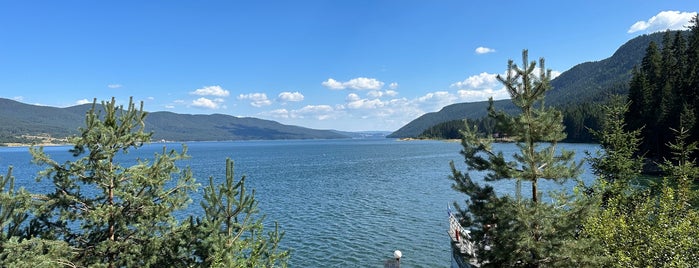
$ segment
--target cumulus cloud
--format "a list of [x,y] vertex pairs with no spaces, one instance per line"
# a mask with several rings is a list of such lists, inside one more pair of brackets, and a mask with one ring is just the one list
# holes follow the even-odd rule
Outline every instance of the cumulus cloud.
[[335,117],[334,113],[335,111],[331,106],[327,105],[307,105],[300,109],[291,111],[291,116],[295,118],[300,118],[311,117],[319,120],[323,120],[330,119]]
[[296,102],[303,101],[304,99],[304,95],[299,92],[283,92],[278,95],[278,99],[283,102]]
[[272,117],[279,118],[288,118],[290,117],[290,113],[288,110],[284,109],[276,109],[262,114],[266,114]]
[[492,74],[485,72],[483,72],[477,75],[471,76],[464,80],[452,84],[451,87],[457,89],[457,95],[459,101],[466,102],[484,101],[491,97],[496,100],[508,98],[509,95],[504,87],[497,79],[497,74]]
[[381,91],[376,90],[372,90],[372,91],[367,92],[367,96],[371,97],[372,98],[379,98],[385,94]]
[[254,106],[255,107],[259,107],[271,105],[271,101],[268,99],[266,94],[264,93],[252,93],[248,94],[241,94],[236,98],[239,100],[251,100],[250,105]]
[[426,104],[431,104],[431,109],[438,109],[447,105],[455,103],[457,100],[456,96],[446,91],[437,91],[428,93],[421,97],[417,98],[418,102]]
[[398,86],[399,86],[397,82],[392,82],[391,84],[390,82],[389,88],[390,90],[394,90],[398,88]]
[[354,93],[350,93],[346,98],[346,101],[350,102],[353,101],[359,100],[361,99],[359,95]]
[[76,105],[89,104],[94,102],[87,99],[80,99],[82,100],[78,100],[74,103],[76,103]]
[[495,52],[495,49],[490,48],[481,46],[481,47],[476,48],[475,51],[476,54],[484,54],[491,53]]
[[380,90],[385,83],[373,78],[358,77],[360,78],[355,78],[345,82],[338,81],[331,78],[321,83],[324,87],[334,90],[352,89],[359,90]]
[[477,75],[471,76],[462,81],[456,82],[450,86],[459,89],[471,89],[488,88],[492,88],[501,84],[497,79],[497,74],[492,74],[485,72],[483,72]]
[[[456,96],[460,102],[467,102],[484,101],[491,97],[496,100],[509,98],[509,94],[503,85],[497,79],[497,74],[491,74],[483,71],[482,73],[471,76],[462,81],[451,84],[451,87],[457,89]],[[551,71],[551,80],[557,77],[562,73],[559,71]],[[540,69],[536,67],[533,73],[538,75]]]
[[224,100],[220,98],[212,99],[214,100],[203,97],[201,97],[197,99],[192,101],[191,105],[195,107],[209,109],[216,109],[225,108],[223,105]]
[[269,116],[274,118],[289,119],[306,119],[310,118],[322,121],[325,120],[339,118],[337,117],[344,112],[340,109],[336,109],[329,105],[307,105],[301,108],[292,110],[282,109],[277,109],[261,113],[261,115]]
[[638,21],[631,26],[627,32],[630,33],[645,31],[649,33],[660,31],[663,31],[667,29],[674,30],[685,30],[690,21],[693,17],[697,15],[697,12],[664,11],[661,11],[656,15],[652,17],[646,21]]
[[351,109],[377,109],[385,106],[384,102],[378,99],[361,99],[359,100],[352,101],[347,103],[347,107]]
[[509,98],[509,93],[504,89],[494,89],[472,90],[458,90],[457,94],[459,101],[466,102],[472,102],[483,101],[488,99],[492,97],[495,100],[505,99]]
[[560,76],[562,72],[553,70],[551,72],[551,79],[555,79],[556,77]]
[[216,85],[217,86],[208,86],[201,88],[197,89],[194,91],[190,92],[190,94],[201,96],[210,96],[225,97],[229,96],[230,92],[229,91],[224,89],[220,86]]
[[341,90],[346,88],[343,85],[343,83],[337,81],[331,78],[328,79],[320,84],[324,86],[324,87],[335,90]]
[[24,99],[24,97],[22,96],[17,96],[13,97],[13,100],[18,101],[23,101]]
[[111,89],[117,89],[122,87],[122,85],[120,84],[108,84],[107,87]]

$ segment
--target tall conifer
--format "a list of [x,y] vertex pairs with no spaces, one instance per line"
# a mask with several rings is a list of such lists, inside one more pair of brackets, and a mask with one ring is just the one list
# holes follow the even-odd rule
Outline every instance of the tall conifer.
[[120,157],[150,141],[151,133],[144,133],[144,119],[147,113],[130,102],[126,108],[117,105],[113,99],[98,109],[95,103],[86,116],[86,127],[81,129],[81,135],[71,139],[73,156],[80,158],[62,163],[56,162],[40,148],[31,148],[35,163],[47,166],[40,176],[50,179],[56,190],[46,195],[32,226],[38,226],[37,235],[46,238],[53,237],[67,242],[76,253],[71,262],[78,266],[131,267],[150,266],[162,257],[160,250],[164,240],[178,224],[172,212],[183,208],[189,201],[189,192],[194,189],[194,183],[190,170],[181,170],[175,165],[175,161],[186,157],[185,152],[165,151],[151,160],[138,159],[132,166],[123,166],[120,162]]
[[531,186],[529,193],[521,193],[518,186],[514,199],[511,195],[497,195],[491,186],[483,186],[472,180],[469,174],[458,171],[452,163],[453,188],[468,195],[467,208],[459,211],[469,226],[474,229],[474,239],[488,241],[481,245],[479,258],[483,262],[496,267],[505,266],[515,266],[534,267],[556,265],[573,265],[573,258],[563,253],[568,249],[565,245],[573,239],[575,231],[574,217],[577,211],[569,208],[568,200],[565,195],[552,195],[553,203],[542,202],[542,194],[538,188],[539,180],[562,182],[579,175],[580,163],[573,162],[573,153],[557,148],[557,143],[564,138],[561,112],[544,106],[544,95],[550,88],[550,70],[545,69],[543,58],[539,60],[539,69],[536,62],[529,62],[527,50],[522,53],[523,64],[521,68],[509,60],[506,77],[498,76],[510,94],[513,104],[521,110],[517,116],[494,110],[491,103],[488,115],[497,121],[496,129],[515,139],[519,152],[507,158],[500,152],[494,151],[491,137],[479,137],[476,130],[467,127],[462,139],[462,153],[469,170],[486,171],[485,181],[502,180],[511,180],[517,185],[527,184]]

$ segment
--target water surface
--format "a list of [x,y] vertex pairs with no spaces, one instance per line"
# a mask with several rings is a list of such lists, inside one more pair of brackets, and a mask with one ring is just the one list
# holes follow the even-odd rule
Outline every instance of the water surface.
[[[200,142],[186,143],[192,158],[179,164],[190,165],[198,182],[207,183],[210,176],[221,181],[225,175],[225,158],[232,158],[235,162],[236,179],[246,174],[248,187],[255,189],[261,213],[266,214],[268,222],[277,221],[286,233],[281,247],[293,250],[289,267],[381,267],[397,248],[403,252],[402,267],[449,267],[450,255],[446,206],[456,201],[462,203],[465,197],[451,189],[449,162],[454,160],[463,171],[464,167],[459,143],[435,141],[399,141],[387,139],[368,139],[363,140],[308,140],[274,141]],[[37,184],[34,179],[39,168],[31,163],[27,148],[0,148],[0,173],[5,173],[8,165],[13,165],[17,184],[36,192],[44,192],[51,188],[46,181]],[[181,149],[180,143],[146,145],[119,160],[124,163],[132,163],[136,157],[150,158],[165,146],[171,149]],[[71,158],[67,147],[45,147],[48,153],[62,162]],[[566,148],[577,151],[577,158],[582,159],[585,150],[596,150],[597,146],[585,144],[562,144]],[[201,191],[193,194],[194,202],[182,215],[202,213],[198,208]],[[498,182],[495,188],[501,193],[512,193],[514,183]],[[508,155],[516,149],[513,144],[499,144],[494,147]],[[543,182],[542,191],[563,187],[571,187],[572,183],[561,186]],[[584,178],[589,181],[593,178],[587,170]],[[472,174],[473,179],[480,179],[479,174]]]

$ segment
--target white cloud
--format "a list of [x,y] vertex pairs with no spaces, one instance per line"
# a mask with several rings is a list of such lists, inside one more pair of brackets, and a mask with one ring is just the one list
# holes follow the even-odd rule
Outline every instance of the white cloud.
[[220,104],[224,103],[223,102],[223,99],[219,98],[213,100],[203,97],[201,97],[197,99],[193,101],[192,101],[191,105],[195,107],[209,109],[213,109],[226,108]]
[[480,74],[469,77],[463,81],[457,82],[450,86],[459,89],[471,89],[488,88],[492,88],[502,84],[496,78],[498,74],[492,74],[485,72],[480,73]]
[[251,93],[249,94],[240,94],[237,98],[237,99],[242,100],[251,100],[250,105],[254,106],[255,107],[259,107],[271,105],[271,101],[268,99],[266,94],[264,93]]
[[352,101],[347,103],[347,107],[351,109],[376,109],[384,107],[385,103],[378,99],[361,99],[359,100]]
[[398,88],[398,86],[399,86],[397,82],[392,82],[391,84],[390,82],[389,88],[390,90],[394,90]]
[[[492,74],[485,72],[483,72],[477,75],[471,76],[462,81],[451,84],[451,87],[457,89],[456,95],[460,102],[469,102],[484,101],[491,97],[496,100],[510,98],[509,94],[501,82],[497,80],[497,74]],[[551,71],[551,80],[557,77],[562,73],[559,71]],[[538,67],[532,72],[538,76],[540,70]]]
[[661,11],[656,15],[652,17],[646,21],[638,21],[631,26],[627,32],[632,33],[641,31],[645,31],[649,33],[660,31],[663,31],[667,29],[674,30],[686,30],[685,26],[687,26],[692,18],[697,15],[697,12],[664,11]]
[[360,100],[361,99],[358,94],[352,93],[348,94],[348,95],[346,99],[348,102]]
[[111,89],[117,89],[123,87],[121,84],[108,84],[107,87]]
[[87,99],[80,99],[82,100],[78,100],[74,103],[76,103],[76,105],[89,104],[94,102]]
[[460,102],[475,102],[488,100],[491,96],[494,100],[498,100],[505,99],[509,98],[509,94],[503,87],[502,89],[498,89],[470,90],[458,90],[457,93]]
[[299,92],[283,92],[278,95],[278,99],[284,102],[296,102],[303,101],[304,99],[304,95]]
[[367,96],[371,97],[372,98],[379,98],[385,94],[381,91],[377,90],[373,90],[368,92],[367,91]]
[[324,120],[337,118],[344,112],[339,110],[335,109],[329,105],[308,105],[299,109],[293,110],[281,109],[277,109],[261,113],[260,114],[265,116],[269,116],[274,118],[289,119],[305,119],[310,118],[318,120]]
[[293,110],[290,115],[295,118],[300,118],[311,117],[315,118],[319,120],[324,120],[334,118],[334,114],[335,110],[331,106],[327,105],[309,105],[297,110]]
[[562,72],[553,70],[551,72],[551,78],[549,79],[554,79],[559,76],[560,76]]
[[277,109],[264,113],[272,117],[277,118],[288,118],[290,117],[290,113],[288,110],[284,109]]
[[202,96],[210,96],[225,97],[229,96],[230,92],[217,85],[218,86],[208,86],[201,88],[194,90],[196,91],[190,92],[190,94]]
[[331,78],[328,79],[320,84],[324,86],[324,87],[335,90],[341,90],[346,88],[343,85],[343,83],[337,81]]
[[173,105],[165,105],[164,107],[167,109],[173,109],[176,107]]
[[24,97],[22,96],[16,96],[12,98],[14,99],[12,100],[19,101],[23,101]]
[[345,82],[338,81],[330,78],[320,84],[328,88],[334,90],[352,89],[359,90],[380,90],[385,83],[373,78],[358,77],[360,78],[355,78]]
[[421,97],[417,98],[417,102],[424,104],[432,104],[427,106],[432,108],[429,110],[438,109],[447,105],[455,103],[457,100],[456,96],[446,91],[438,91],[436,92],[432,92],[428,93]]
[[476,54],[484,54],[491,53],[495,52],[495,49],[484,47],[481,46],[481,47],[476,48],[475,51]]

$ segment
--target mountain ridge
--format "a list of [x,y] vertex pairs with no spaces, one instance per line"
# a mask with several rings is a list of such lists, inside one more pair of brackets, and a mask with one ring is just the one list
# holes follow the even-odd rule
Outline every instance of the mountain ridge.
[[[596,103],[605,101],[610,94],[626,94],[628,90],[628,85],[633,67],[639,64],[645,54],[645,50],[651,40],[660,45],[664,32],[658,32],[633,38],[620,46],[610,57],[597,61],[591,61],[577,64],[551,81],[552,90],[546,93],[546,104],[559,107],[572,103]],[[415,119],[386,137],[391,138],[416,138],[426,129],[440,123],[467,118],[476,119],[486,116],[487,112],[488,100],[479,102],[457,103],[443,107],[440,111],[427,113]],[[517,112],[509,99],[493,101],[495,108],[509,112]]]
[[[165,111],[149,112],[145,120],[146,131],[153,132],[153,140],[184,141],[215,141],[238,140],[305,139],[329,139],[350,138],[349,136],[330,130],[320,130],[284,124],[274,121],[248,117],[238,117],[222,114],[201,115],[197,114],[179,114]],[[62,108],[27,104],[0,97],[0,143],[16,142],[21,141],[23,135],[49,135],[56,138],[61,138],[78,134],[77,129],[84,124],[85,113],[91,108],[92,104],[79,105]]]

